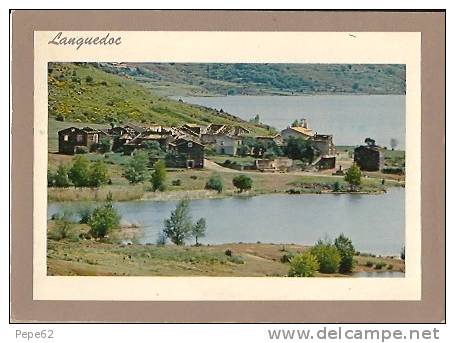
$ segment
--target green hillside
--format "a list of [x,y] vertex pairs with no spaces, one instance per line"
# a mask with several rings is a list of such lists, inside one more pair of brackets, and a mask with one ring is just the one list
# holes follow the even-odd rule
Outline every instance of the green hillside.
[[243,63],[229,64],[209,63],[126,63],[120,68],[115,65],[104,63],[101,67],[108,72],[128,75],[140,82],[145,86],[164,95],[224,95],[247,94],[251,95],[272,94],[319,94],[323,93],[336,94],[405,94],[406,85],[405,80],[405,65],[355,64],[265,64]]
[[98,68],[97,64],[75,63],[51,63],[48,69],[48,90],[49,94],[48,107],[50,117],[64,122],[99,123],[106,123],[115,122],[120,124],[128,122],[148,124],[155,123],[172,126],[181,125],[185,123],[195,123],[205,125],[212,123],[225,124],[239,124],[257,133],[263,134],[267,132],[266,127],[249,123],[227,113],[158,96],[129,76],[121,76],[106,72]]

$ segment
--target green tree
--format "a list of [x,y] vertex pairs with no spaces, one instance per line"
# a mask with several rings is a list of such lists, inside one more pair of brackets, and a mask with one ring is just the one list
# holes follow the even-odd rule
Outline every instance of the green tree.
[[92,187],[98,187],[108,182],[110,177],[108,169],[106,165],[103,161],[97,161],[90,164],[89,173],[89,185]]
[[54,187],[55,185],[55,173],[52,169],[48,168],[47,175],[47,181],[48,187]]
[[354,191],[356,187],[360,186],[361,182],[361,171],[359,167],[355,162],[347,171],[345,176],[344,179],[349,184],[351,192],[352,191]]
[[252,188],[252,186],[253,180],[248,176],[244,175],[240,175],[235,177],[234,177],[232,182],[235,187],[238,188],[240,193],[246,190],[248,190]]
[[112,198],[112,194],[109,193],[104,204],[94,209],[93,213],[92,213],[88,222],[91,229],[90,232],[94,238],[102,238],[109,234],[113,230],[119,227],[121,217],[117,211],[113,206]]
[[339,273],[350,273],[353,271],[355,264],[354,257],[355,253],[355,249],[353,245],[351,240],[343,234],[342,234],[335,239],[334,244],[339,253],[341,257],[339,268]]
[[184,245],[187,238],[191,236],[191,232],[193,228],[192,218],[191,218],[188,199],[182,199],[177,205],[175,210],[171,212],[171,218],[165,219],[163,232],[174,244],[179,245]]
[[320,240],[316,245],[311,248],[311,253],[315,256],[319,263],[319,271],[322,273],[332,274],[337,272],[340,264],[341,259],[340,254],[335,246],[328,242],[324,242]]
[[305,251],[304,253],[298,254],[291,258],[290,263],[290,267],[288,272],[288,276],[293,277],[313,277],[319,269],[319,265],[318,261],[315,256],[312,255],[310,251]]
[[191,234],[195,239],[195,243],[197,247],[199,244],[198,239],[204,237],[205,237],[206,231],[206,222],[205,218],[201,218],[195,223],[197,224],[193,225]]
[[160,191],[164,191],[165,189],[166,171],[165,164],[163,160],[160,160],[155,163],[154,167],[154,171],[152,175],[151,180],[153,191],[159,190]]
[[55,186],[58,187],[69,187],[70,185],[70,181],[68,175],[68,169],[64,164],[60,164],[55,175]]
[[284,148],[284,154],[291,159],[296,160],[305,160],[311,163],[314,160],[315,154],[314,150],[308,141],[301,137],[295,137],[291,136],[286,140],[286,144]]
[[148,164],[149,160],[147,152],[143,151],[137,151],[128,163],[122,175],[131,183],[137,183],[145,181],[149,177]]
[[106,138],[101,139],[98,145],[98,148],[100,152],[105,153],[111,151],[112,145],[111,139],[106,137]]
[[89,161],[83,156],[76,156],[72,166],[68,172],[68,176],[71,181],[75,187],[85,187],[89,185]]
[[221,193],[223,191],[223,187],[224,187],[222,178],[217,174],[215,174],[210,177],[205,186],[206,189],[215,190],[219,192],[217,193]]

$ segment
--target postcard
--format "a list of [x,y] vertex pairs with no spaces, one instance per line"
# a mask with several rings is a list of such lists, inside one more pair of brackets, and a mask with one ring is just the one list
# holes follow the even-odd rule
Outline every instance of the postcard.
[[421,119],[420,112],[420,32],[267,32],[99,31],[35,31],[34,244],[33,299],[46,300],[419,300],[421,295],[420,204]]

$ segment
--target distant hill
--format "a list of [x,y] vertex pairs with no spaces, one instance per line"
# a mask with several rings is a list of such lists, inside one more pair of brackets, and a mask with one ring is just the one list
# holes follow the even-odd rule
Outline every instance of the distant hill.
[[123,76],[109,73],[100,69],[98,64],[82,63],[50,63],[48,69],[48,111],[50,117],[62,121],[89,123],[123,123],[127,122],[138,123],[155,123],[172,126],[181,125],[185,123],[194,123],[204,125],[212,123],[241,125],[259,134],[267,134],[266,126],[250,123],[227,113],[162,97],[157,95],[137,82],[134,78],[128,75]]
[[127,75],[140,82],[145,86],[164,95],[227,95],[246,94],[250,95],[277,94],[291,95],[300,94],[405,94],[406,85],[405,78],[405,65],[355,64],[264,64],[242,63],[230,64],[206,63],[125,63],[119,65],[104,63],[99,66],[108,72]]

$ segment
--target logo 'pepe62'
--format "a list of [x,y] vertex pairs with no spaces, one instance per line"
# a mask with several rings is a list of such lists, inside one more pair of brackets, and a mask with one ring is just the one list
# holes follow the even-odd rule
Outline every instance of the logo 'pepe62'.
[[120,45],[122,42],[120,37],[110,36],[110,33],[108,33],[104,36],[97,36],[77,37],[63,36],[63,32],[58,32],[56,36],[51,40],[47,43],[54,45],[65,45],[76,46],[76,51],[84,45],[98,45],[102,46],[113,45]]

